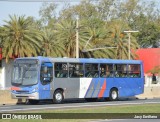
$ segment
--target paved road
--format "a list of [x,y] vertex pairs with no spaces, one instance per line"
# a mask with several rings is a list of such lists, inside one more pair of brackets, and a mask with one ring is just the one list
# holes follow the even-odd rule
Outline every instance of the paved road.
[[160,103],[160,99],[132,99],[128,100],[123,100],[111,102],[109,101],[105,102],[107,101],[95,102],[89,102],[81,101],[83,100],[76,102],[78,101],[66,102],[63,104],[53,104],[49,103],[45,104],[46,103],[41,103],[37,105],[8,105],[0,106],[0,113],[8,112],[8,113],[12,112],[25,111],[40,110],[51,109],[66,109],[79,108],[92,107],[107,106],[111,106],[128,105],[132,105],[143,104],[147,104]]
[[102,120],[90,121],[91,122],[159,122],[160,120],[158,119],[123,119],[121,120]]

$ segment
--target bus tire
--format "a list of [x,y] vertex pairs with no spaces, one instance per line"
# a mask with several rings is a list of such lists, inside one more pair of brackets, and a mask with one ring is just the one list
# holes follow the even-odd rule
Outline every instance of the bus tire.
[[114,88],[110,90],[109,99],[111,101],[117,101],[118,99],[118,90],[115,88]]
[[53,96],[53,103],[58,104],[63,103],[64,98],[63,93],[63,91],[61,90],[56,90]]
[[37,100],[29,99],[28,102],[33,105],[35,105],[39,103],[39,100]]

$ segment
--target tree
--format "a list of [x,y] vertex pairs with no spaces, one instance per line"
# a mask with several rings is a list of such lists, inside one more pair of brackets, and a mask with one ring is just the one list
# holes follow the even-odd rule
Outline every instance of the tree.
[[150,70],[146,72],[148,73],[156,74],[160,75],[160,65],[154,67]]
[[3,30],[4,28],[3,35],[4,42],[3,45],[3,54],[6,58],[6,60],[7,62],[9,58],[13,56],[19,57],[30,56],[37,56],[40,51],[41,44],[40,39],[41,41],[41,36],[40,32],[30,26],[32,24],[30,20],[24,16],[19,16],[13,15],[15,16],[10,16],[9,15],[10,19],[9,21],[5,21],[6,23],[7,24],[3,25]]
[[[110,47],[112,47],[110,40],[109,41],[107,34],[108,36],[108,32],[109,30],[104,26],[106,25],[105,22],[97,18],[93,18],[89,20],[88,21],[87,19],[85,23],[82,24],[86,27],[83,29],[83,33],[85,33],[87,37],[86,43],[84,47],[84,51],[85,50],[89,53],[91,57],[102,58],[113,58],[112,54],[113,54],[112,50],[110,50]],[[88,22],[89,21],[91,22]]]
[[[103,58],[101,57],[109,58],[128,59],[128,37],[126,33],[123,33],[124,30],[139,30],[139,34],[131,34],[131,50],[135,50],[135,49],[139,48],[139,43],[141,47],[149,47],[144,45],[145,43],[151,45],[153,47],[158,47],[159,45],[158,41],[159,35],[158,37],[159,31],[159,15],[158,11],[155,7],[154,2],[145,2],[138,0],[121,0],[123,1],[115,0],[100,0],[95,2],[88,0],[84,0],[77,5],[65,4],[64,8],[59,12],[59,16],[56,16],[57,5],[53,4],[46,4],[41,11],[42,18],[44,17],[48,23],[46,27],[56,31],[56,35],[55,38],[61,42],[63,42],[64,46],[66,49],[66,56],[71,57],[75,57],[76,24],[76,17],[79,16],[79,27],[80,57],[96,57]],[[105,47],[118,47],[115,49],[108,48],[102,49],[89,51],[84,53],[83,51],[84,47],[88,49],[91,49]],[[148,32],[153,34],[148,34],[149,38],[144,36]],[[131,53],[131,58],[134,58],[135,54]],[[151,22],[154,26],[148,28]],[[89,45],[85,46],[89,39]],[[152,27],[152,32],[148,30]]]
[[129,25],[132,30],[139,30],[139,33],[134,36],[137,37],[137,41],[140,45],[140,47],[144,48],[151,47],[155,47],[153,48],[159,47],[159,27],[160,29],[157,19],[158,21],[159,15],[159,10],[156,6],[156,5],[155,1],[148,1],[132,0],[128,0],[125,2],[121,2],[119,11],[120,9],[118,16]]
[[98,14],[99,16],[97,9],[96,11],[96,6],[91,2],[93,1],[88,0],[84,0],[80,2],[80,4],[72,6],[70,5],[66,6],[68,7],[64,7],[64,8],[60,13],[60,17],[58,18],[63,19],[75,19],[76,16],[78,16],[80,20],[88,19],[93,18],[96,16],[98,17]]
[[118,7],[119,10],[117,14],[118,17],[129,25],[133,23],[134,23],[134,19],[136,15],[137,15],[141,12],[139,8],[140,8],[139,3],[140,0],[127,0],[124,2],[123,0]]
[[144,28],[143,27],[138,35],[138,39],[141,46],[141,47],[146,48],[150,47],[155,48],[159,47],[160,37],[160,28],[159,24],[158,24],[151,22],[147,24],[146,24]]
[[[110,30],[110,34],[109,39],[110,39],[112,43],[111,44],[116,47],[118,48],[115,51],[115,58],[118,59],[128,59],[128,38],[127,34],[124,33],[125,30],[129,30],[129,26],[123,22],[121,21],[113,21],[110,23],[107,24],[111,26],[109,27],[111,31]],[[139,46],[136,40],[132,35],[131,37],[131,49],[134,50],[138,48],[139,48]],[[135,57],[134,53],[131,53],[131,58],[134,58]]]
[[65,56],[65,51],[63,50],[65,50],[64,46],[62,42],[56,39],[56,36],[54,31],[50,29],[43,29],[42,32],[42,38],[43,36],[42,41],[42,49],[41,51],[43,52],[41,52],[43,56],[50,56],[57,57],[61,57]]
[[41,20],[42,25],[50,27],[51,26],[55,23],[57,18],[56,17],[56,10],[58,6],[58,5],[54,3],[49,3],[45,2],[41,5],[43,6],[40,8],[39,14],[41,17],[40,22]]
[[[74,58],[75,56],[76,48],[75,44],[76,46],[76,21],[74,20],[61,20],[61,22],[57,23],[55,27],[57,28],[55,28],[56,32],[56,36],[58,37],[56,37],[59,41],[63,42],[65,49],[66,55],[67,57],[71,57]],[[82,49],[85,42],[85,35],[81,35],[79,39],[79,44],[80,50]]]
[[1,45],[0,49],[2,47],[3,39],[3,27],[0,26],[0,47]]
[[99,0],[99,2],[96,6],[96,8],[98,12],[97,13],[99,14],[97,14],[100,19],[107,21],[109,21],[116,17],[117,9],[118,5],[120,4],[119,0]]

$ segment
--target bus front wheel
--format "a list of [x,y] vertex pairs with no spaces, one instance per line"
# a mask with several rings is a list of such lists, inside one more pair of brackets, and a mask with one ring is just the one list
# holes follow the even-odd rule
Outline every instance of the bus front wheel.
[[58,104],[62,103],[64,98],[63,93],[64,92],[60,90],[56,90],[53,96],[53,102],[57,104]]
[[109,100],[114,101],[118,100],[118,90],[114,88],[112,89],[111,89],[109,97]]

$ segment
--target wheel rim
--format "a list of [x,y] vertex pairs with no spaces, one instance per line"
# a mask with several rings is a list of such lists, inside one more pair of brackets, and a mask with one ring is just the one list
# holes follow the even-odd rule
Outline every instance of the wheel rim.
[[55,96],[55,97],[57,101],[61,101],[62,100],[62,96],[61,93],[57,93]]
[[117,92],[116,91],[112,91],[112,94],[111,95],[113,100],[115,100],[117,97]]

